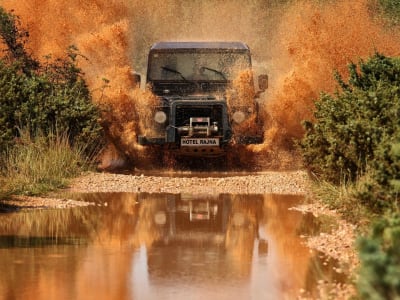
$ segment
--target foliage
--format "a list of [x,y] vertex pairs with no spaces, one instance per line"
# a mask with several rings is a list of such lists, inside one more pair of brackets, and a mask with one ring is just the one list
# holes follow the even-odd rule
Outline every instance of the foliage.
[[24,72],[28,73],[32,70],[39,68],[39,63],[30,56],[25,49],[25,43],[30,34],[26,31],[18,28],[19,24],[20,26],[19,18],[11,13],[7,13],[0,5],[0,36],[6,46],[7,46],[8,50],[5,56],[6,59],[13,61],[19,61],[21,64],[21,68]]
[[378,0],[379,7],[382,12],[384,17],[392,24],[397,26],[400,22],[400,1],[398,0]]
[[385,218],[382,218],[374,224],[372,234],[368,237],[360,239],[359,246],[361,265],[360,276],[358,282],[358,289],[361,299],[400,299],[400,213],[396,212]]
[[77,65],[78,51],[74,46],[69,47],[64,58],[52,60],[48,56],[48,61],[42,64],[31,56],[26,50],[25,44],[29,36],[28,32],[19,28],[19,19],[11,13],[7,13],[4,9],[0,7],[0,37],[6,50],[0,60],[0,198],[14,193],[33,194],[39,194],[63,186],[67,178],[79,174],[102,144],[103,138],[102,129],[98,122],[100,115],[99,109],[92,104],[89,90]]
[[64,134],[52,134],[51,139],[38,132],[33,140],[28,133],[22,132],[18,143],[11,148],[8,149],[3,157],[3,162],[4,166],[1,170],[0,178],[3,182],[2,191],[3,194],[16,194],[37,195],[64,186],[69,178],[79,175],[82,169],[87,169],[90,165],[90,161],[85,156],[81,147],[71,147],[69,144],[68,136]]
[[[380,212],[387,208],[396,208],[398,205],[398,197],[400,190],[400,137],[398,132],[395,136],[390,137],[384,137],[375,154],[375,159],[370,163],[371,167],[370,171],[360,179],[360,188],[357,196],[364,205],[375,211]],[[365,177],[369,177],[369,180],[365,180]]]
[[33,137],[38,131],[47,136],[53,132],[67,132],[71,145],[76,143],[86,145],[89,151],[93,151],[100,143],[102,139],[102,129],[98,122],[100,114],[97,108],[92,104],[89,90],[82,76],[81,70],[76,66],[76,60],[79,54],[76,48],[72,46],[68,49],[66,57],[41,65],[26,52],[24,46],[24,38],[28,35],[23,31],[18,29],[16,23],[17,18],[11,14],[5,12],[0,6],[0,35],[7,47],[5,56],[0,60],[0,151],[13,144],[19,136],[19,128],[27,128]]
[[[334,205],[353,211],[349,214],[361,221],[363,217],[392,210],[389,217],[381,217],[374,226],[371,236],[362,238],[359,243],[361,266],[357,289],[362,299],[400,299],[400,218],[398,207],[398,198],[400,187],[400,59],[386,57],[376,52],[369,60],[349,65],[349,78],[347,83],[336,73],[336,78],[340,89],[333,95],[322,93],[316,104],[315,122],[305,121],[306,134],[300,144],[306,165],[332,190],[338,189],[341,194],[336,193],[336,201],[341,201],[340,205],[331,200]],[[359,217],[356,212],[361,212]],[[342,193],[343,188],[346,193]]]
[[[362,177],[367,169],[371,169],[377,184],[392,187],[398,178],[393,176],[398,174],[396,165],[392,161],[398,159],[391,145],[397,143],[395,138],[400,136],[400,60],[396,58],[389,58],[377,53],[366,61],[360,61],[358,68],[356,64],[349,65],[349,79],[347,83],[336,73],[336,77],[341,90],[336,92],[334,96],[323,93],[316,103],[315,122],[305,121],[306,134],[301,143],[302,152],[306,165],[313,171],[329,181],[337,183]],[[388,164],[392,167],[387,169]]]

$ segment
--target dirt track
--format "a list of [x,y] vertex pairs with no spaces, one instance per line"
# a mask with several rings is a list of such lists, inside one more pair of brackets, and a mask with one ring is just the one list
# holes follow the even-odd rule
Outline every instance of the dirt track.
[[293,194],[297,195],[306,194],[309,187],[309,180],[306,171],[275,172],[271,172],[258,173],[241,175],[243,174],[216,174],[211,177],[193,174],[178,174],[178,177],[172,174],[163,174],[158,176],[148,175],[128,175],[105,173],[88,173],[74,180],[71,185],[70,191],[77,192],[134,192],[163,193],[189,193],[212,194],[230,193],[237,194],[263,194],[267,193],[282,194]]

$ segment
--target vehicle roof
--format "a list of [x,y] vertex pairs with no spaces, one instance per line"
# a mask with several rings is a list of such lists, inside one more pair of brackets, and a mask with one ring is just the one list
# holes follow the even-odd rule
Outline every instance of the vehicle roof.
[[150,50],[173,49],[222,49],[245,50],[249,50],[249,47],[245,43],[236,41],[197,41],[195,42],[191,41],[179,42],[165,41],[154,43]]

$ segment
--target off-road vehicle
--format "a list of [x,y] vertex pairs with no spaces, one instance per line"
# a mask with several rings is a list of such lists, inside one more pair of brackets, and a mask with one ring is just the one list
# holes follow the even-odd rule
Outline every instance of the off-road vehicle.
[[153,112],[152,125],[154,134],[152,136],[144,135],[138,135],[138,143],[142,145],[159,145],[180,155],[211,156],[219,156],[226,153],[227,145],[236,143],[243,144],[260,143],[262,139],[262,127],[258,114],[259,106],[256,99],[267,87],[267,75],[258,75],[259,92],[255,92],[250,51],[248,46],[241,42],[158,42],[152,46],[149,52],[146,85],[158,99],[158,103]]

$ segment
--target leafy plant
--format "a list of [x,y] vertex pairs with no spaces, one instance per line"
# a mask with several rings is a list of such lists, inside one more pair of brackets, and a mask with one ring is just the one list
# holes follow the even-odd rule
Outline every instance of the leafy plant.
[[394,25],[398,25],[400,21],[400,1],[396,0],[378,0],[379,8],[379,9],[383,14],[384,17],[388,20],[390,24]]
[[[360,179],[360,188],[357,195],[358,199],[365,205],[374,211],[381,212],[387,208],[397,208],[399,203],[398,198],[400,191],[400,139],[399,132],[398,132],[392,136],[383,138],[375,153],[375,159],[370,163],[371,167],[370,171]],[[364,180],[365,177],[369,177],[369,180]]]
[[323,93],[315,105],[315,122],[307,121],[304,124],[306,131],[305,136],[301,143],[302,152],[306,165],[313,171],[332,182],[338,183],[344,180],[355,180],[364,173],[366,169],[377,157],[377,151],[385,137],[394,136],[399,129],[400,121],[400,60],[396,58],[389,58],[377,53],[366,61],[360,61],[358,68],[356,64],[349,65],[349,79],[347,83],[336,73],[336,78],[339,84],[340,89],[334,96]]
[[77,59],[81,56],[76,47],[72,46],[67,49],[65,57],[47,61],[42,64],[31,56],[26,50],[25,45],[29,35],[27,31],[21,29],[18,17],[0,7],[0,36],[6,48],[0,60],[0,197],[11,193],[38,194],[63,186],[67,178],[78,175],[81,170],[85,169],[92,156],[103,145],[103,131],[98,121],[100,117],[100,110],[91,102],[91,95],[85,82],[81,71],[77,66]]
[[2,39],[8,50],[6,53],[5,58],[10,61],[18,61],[22,70],[28,74],[39,67],[39,62],[32,58],[28,53],[25,48],[25,44],[29,35],[28,31],[19,29],[20,22],[18,17],[11,13],[6,12],[0,5],[0,38]]
[[359,242],[359,248],[361,264],[360,274],[357,286],[361,299],[372,299],[377,300],[382,299],[400,299],[400,214],[396,212],[387,217],[384,217],[374,224],[370,237],[361,238]]
[[88,153],[92,152],[102,144],[103,132],[98,120],[100,116],[99,109],[92,104],[89,90],[83,78],[81,71],[77,66],[77,59],[80,55],[75,46],[69,47],[65,57],[43,65],[34,59],[25,51],[24,40],[28,35],[25,31],[18,29],[15,16],[6,12],[0,6],[0,35],[7,47],[4,57],[0,61],[0,151],[13,144],[19,137],[19,128],[27,129],[32,137],[38,132],[48,135],[54,132],[65,132],[68,136],[71,145],[78,144],[86,145]]
[[349,183],[353,190],[341,200],[340,206],[352,210],[368,209],[366,214],[389,212],[389,217],[383,217],[374,225],[370,236],[360,239],[359,246],[361,266],[357,288],[362,299],[400,299],[400,215],[398,211],[398,197],[400,188],[400,59],[386,57],[376,52],[370,59],[349,66],[349,78],[346,83],[337,73],[336,78],[340,88],[335,95],[322,94],[316,103],[315,120],[305,122],[306,134],[300,144],[306,165],[322,179],[333,183],[332,187],[346,187]]

